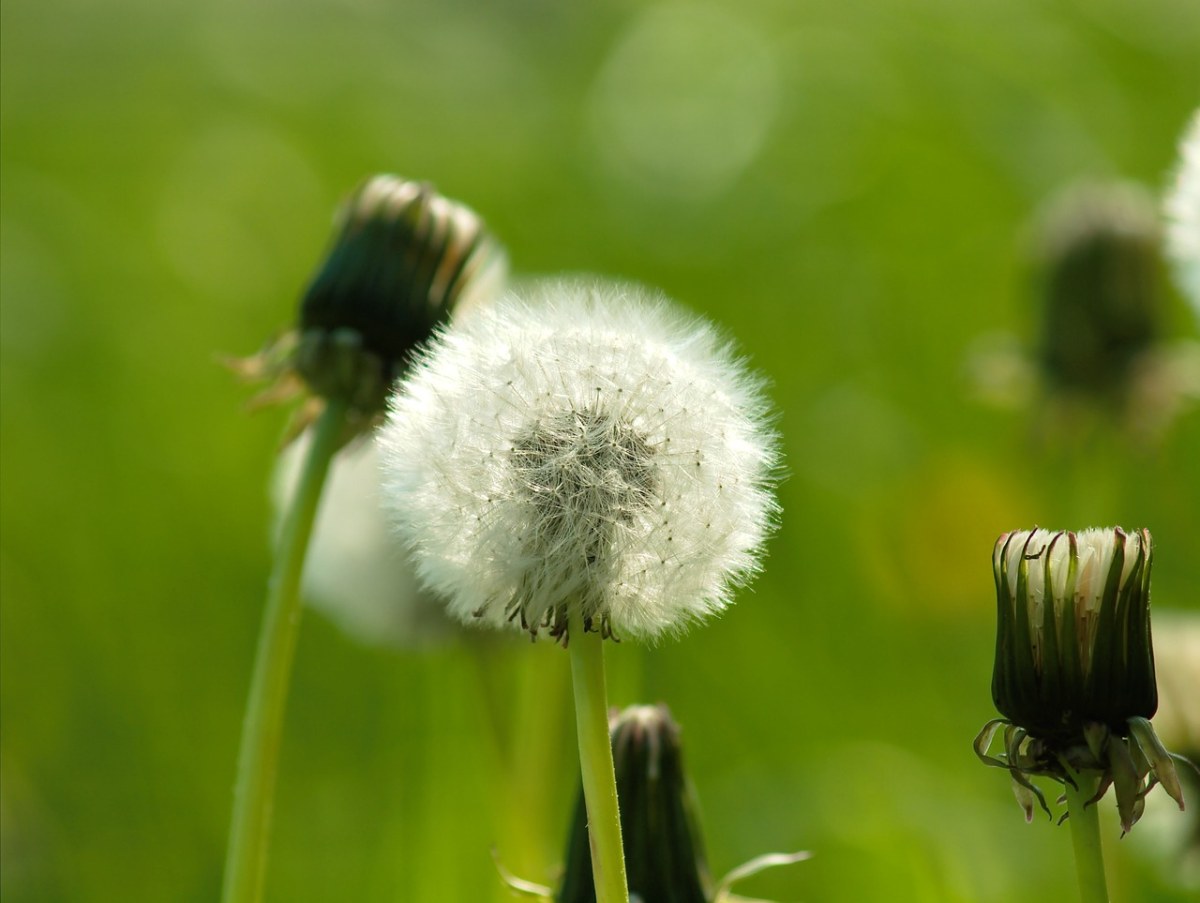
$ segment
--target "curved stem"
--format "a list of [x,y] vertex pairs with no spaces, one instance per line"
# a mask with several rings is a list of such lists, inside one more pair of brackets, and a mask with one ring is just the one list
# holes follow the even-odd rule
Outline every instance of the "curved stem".
[[1066,784],[1066,794],[1069,816],[1068,821],[1071,828],[1081,903],[1108,903],[1108,897],[1099,829],[1098,808],[1096,804],[1085,805],[1094,796],[1099,785],[1099,776],[1075,771],[1066,765],[1069,776],[1075,781],[1075,785]]
[[330,400],[314,427],[308,456],[284,522],[269,585],[243,727],[222,896],[223,903],[257,903],[262,896],[280,742],[301,610],[299,592],[305,556],[322,488],[345,421],[345,404]]
[[569,614],[569,647],[582,781],[588,820],[589,838],[597,903],[628,903],[628,898],[615,777],[608,721],[602,642],[600,634],[584,632],[581,615],[574,611]]

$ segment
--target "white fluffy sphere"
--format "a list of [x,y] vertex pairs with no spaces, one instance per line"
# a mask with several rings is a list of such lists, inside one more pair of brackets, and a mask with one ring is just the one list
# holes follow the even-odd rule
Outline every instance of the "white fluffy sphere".
[[762,387],[707,324],[676,310],[668,301],[635,286],[580,280],[541,283],[524,297],[513,296],[453,323],[421,356],[392,402],[390,415],[378,438],[382,450],[384,499],[428,586],[447,598],[451,612],[463,620],[565,636],[568,612],[576,605],[587,629],[648,639],[678,630],[729,605],[733,589],[753,574],[777,509],[769,488],[777,460],[775,436],[768,426]]

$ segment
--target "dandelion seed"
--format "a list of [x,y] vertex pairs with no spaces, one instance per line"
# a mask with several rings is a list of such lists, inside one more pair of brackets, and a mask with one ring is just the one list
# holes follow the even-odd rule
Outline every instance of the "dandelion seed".
[[730,605],[733,590],[753,574],[776,512],[769,486],[777,457],[760,384],[709,327],[634,286],[581,281],[541,283],[525,300],[513,297],[456,322],[417,360],[381,433],[386,504],[412,550],[426,584],[448,599],[451,612],[462,620],[496,626],[515,625],[535,635],[544,630],[564,640],[569,610],[576,605],[587,630],[646,639],[677,631]]

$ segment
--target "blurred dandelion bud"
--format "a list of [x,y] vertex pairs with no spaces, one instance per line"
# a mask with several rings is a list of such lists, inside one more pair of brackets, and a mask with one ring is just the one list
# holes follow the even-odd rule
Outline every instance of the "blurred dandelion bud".
[[[807,860],[811,853],[766,854],[742,865],[717,882],[712,881],[706,861],[694,793],[684,769],[679,728],[665,705],[632,706],[610,716],[610,732],[617,782],[624,852],[631,900],[664,903],[721,903],[738,899],[730,894],[731,885],[763,870]],[[586,811],[582,794],[577,799],[568,839],[565,870],[559,892],[552,897],[559,903],[595,903]]]
[[402,373],[412,351],[460,305],[485,292],[502,257],[480,218],[469,208],[438,195],[429,184],[383,175],[371,178],[352,194],[341,210],[332,247],[303,297],[299,322],[301,343],[295,367],[318,395],[341,394],[354,398],[355,407],[368,412],[382,411],[390,385]]
[[[303,596],[309,605],[325,614],[350,636],[364,643],[410,649],[445,640],[458,626],[446,617],[443,604],[421,586],[409,556],[395,544],[381,506],[378,450],[374,443],[360,438],[347,445],[332,461],[303,572]],[[276,514],[275,530],[277,535],[294,494],[312,439],[310,429],[279,453],[270,493]]]
[[[304,385],[317,399],[336,397],[348,404],[349,416],[361,429],[372,425],[385,409],[387,393],[406,369],[414,349],[454,313],[500,292],[506,273],[506,257],[477,214],[465,206],[438,195],[431,185],[386,174],[369,178],[346,199],[337,214],[332,244],[302,298],[297,327],[256,357],[238,364],[247,376],[278,380],[263,398],[270,401],[299,394]],[[295,436],[312,420],[320,406],[319,400],[301,413],[290,434]]]
[[454,324],[427,348],[393,400],[389,420],[381,431],[386,500],[428,586],[447,598],[457,618],[493,626],[515,625],[535,636],[543,629],[565,643],[569,611],[579,616],[585,631],[650,638],[685,627],[730,605],[732,590],[754,573],[777,508],[769,489],[777,452],[760,384],[706,324],[676,311],[664,299],[632,286],[591,281],[557,281],[537,286],[525,301],[512,296]]
[[[387,392],[407,368],[413,352],[442,321],[498,294],[506,275],[505,256],[478,216],[465,206],[438,195],[430,184],[379,174],[364,181],[340,206],[330,248],[302,298],[297,326],[256,358],[240,363],[244,373],[278,380],[266,400],[285,399],[307,390],[311,395],[290,426],[271,489],[280,524],[289,506],[312,437],[308,428],[326,398],[336,397],[348,403],[345,442],[377,423],[384,411]],[[334,458],[303,574],[305,598],[359,640],[408,647],[445,635],[448,624],[430,593],[421,587],[409,558],[394,542],[380,506],[378,452],[370,442],[357,442]]]
[[1173,265],[1178,285],[1189,301],[1197,318],[1200,319],[1200,110],[1196,110],[1180,142],[1179,160],[1173,181],[1164,199],[1164,211],[1167,222],[1166,235],[1166,249]]
[[[684,772],[679,728],[665,706],[632,706],[609,719],[629,891],[644,900],[666,903],[707,903],[712,885],[707,866],[692,791]],[[585,804],[580,792],[572,821],[566,853],[566,866],[558,899],[559,903],[595,903]]]
[[1126,183],[1075,185],[1054,198],[1042,216],[1036,236],[1035,260],[1042,321],[1037,356],[1046,384],[1053,391],[1075,392],[1098,398],[1122,398],[1137,363],[1161,336],[1163,311],[1157,216],[1151,197],[1138,186]]
[[[1182,809],[1183,795],[1173,763],[1149,722],[1158,705],[1150,625],[1151,536],[1146,529],[1127,534],[1118,527],[1075,532],[1038,530],[1011,532],[1000,537],[992,554],[998,609],[996,653],[992,687],[993,701],[1004,717],[990,722],[976,739],[976,752],[986,763],[1009,769],[1018,799],[1030,819],[1035,798],[1049,811],[1041,794],[1027,779],[1036,774],[1073,785],[1072,773],[1097,775],[1100,786],[1093,803],[1113,784],[1122,825],[1127,832],[1142,814],[1146,792],[1159,782]],[[1003,727],[1004,753],[996,758],[986,752],[999,728]]]
[[1039,404],[1040,429],[1051,437],[1079,431],[1097,413],[1108,415],[1138,439],[1158,438],[1183,408],[1200,396],[1200,346],[1188,341],[1167,341],[1167,300],[1162,277],[1162,237],[1152,196],[1132,182],[1074,184],[1052,197],[1034,223],[1030,254],[1039,318],[1038,337],[1030,350],[1024,352],[1014,337],[998,336],[979,341],[967,361],[979,397],[1007,406]]

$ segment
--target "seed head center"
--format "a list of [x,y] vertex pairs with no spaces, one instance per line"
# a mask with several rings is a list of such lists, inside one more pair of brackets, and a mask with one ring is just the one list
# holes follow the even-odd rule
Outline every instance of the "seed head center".
[[632,523],[639,511],[648,507],[656,488],[654,464],[655,450],[640,432],[618,417],[597,407],[567,410],[540,420],[514,443],[511,461],[523,491],[537,512],[541,529],[561,540],[574,536],[588,546],[604,544],[615,525]]

